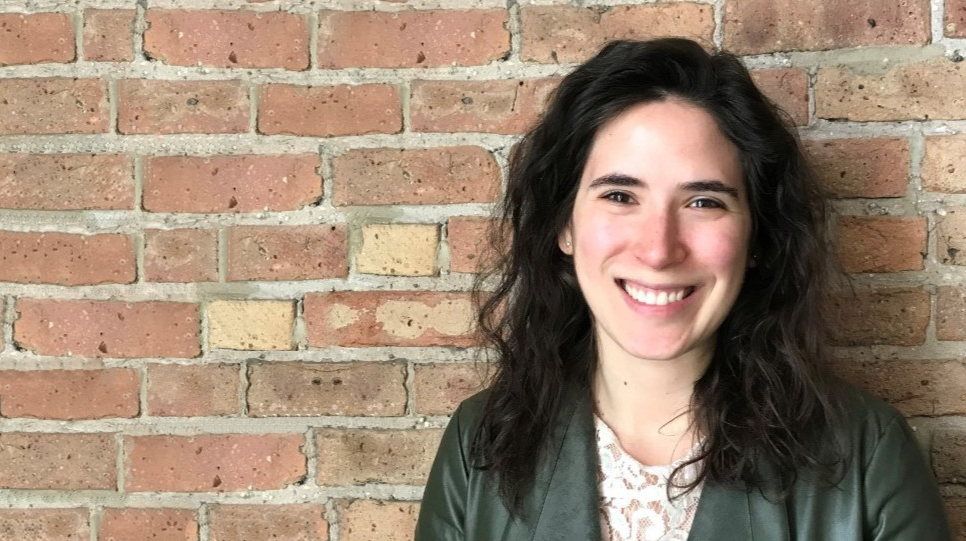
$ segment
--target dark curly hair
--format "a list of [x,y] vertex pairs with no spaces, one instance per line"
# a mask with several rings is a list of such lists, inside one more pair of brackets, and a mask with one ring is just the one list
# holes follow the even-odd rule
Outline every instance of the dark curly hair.
[[751,251],[759,263],[747,271],[739,296],[717,333],[713,360],[694,388],[690,411],[706,441],[692,462],[703,461],[697,479],[685,486],[689,491],[706,478],[766,489],[771,481],[757,475],[758,459],[768,458],[782,474],[775,487],[788,487],[804,470],[832,472],[842,459],[833,437],[838,412],[830,380],[821,366],[828,357],[823,321],[820,315],[828,264],[824,197],[795,136],[777,107],[762,94],[738,58],[726,52],[711,53],[688,39],[668,38],[647,41],[614,41],[563,79],[539,122],[527,133],[511,155],[507,190],[491,235],[491,266],[480,274],[473,292],[478,306],[478,326],[496,361],[489,392],[473,444],[474,463],[496,477],[505,506],[514,513],[532,480],[542,443],[566,387],[576,385],[588,390],[597,365],[592,315],[577,283],[573,260],[558,249],[558,235],[570,220],[579,181],[597,129],[633,105],[675,98],[699,107],[710,114],[739,152],[752,216]]

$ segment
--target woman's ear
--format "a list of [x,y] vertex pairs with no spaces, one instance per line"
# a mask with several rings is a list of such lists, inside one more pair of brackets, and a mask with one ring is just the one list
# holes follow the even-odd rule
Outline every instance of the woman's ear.
[[573,251],[571,229],[569,224],[558,234],[558,245],[560,249],[564,254],[569,255],[573,255]]

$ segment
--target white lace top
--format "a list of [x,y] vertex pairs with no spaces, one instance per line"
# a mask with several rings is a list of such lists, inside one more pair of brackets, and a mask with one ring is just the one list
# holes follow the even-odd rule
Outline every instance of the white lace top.
[[[696,446],[684,457],[670,465],[656,466],[645,466],[626,453],[613,431],[595,414],[596,433],[599,459],[598,474],[602,539],[606,541],[686,541],[696,512],[702,486],[682,496],[669,501],[667,494],[668,478],[673,470],[697,451],[700,445]],[[688,466],[676,479],[676,484],[681,485],[694,479],[699,463]],[[684,490],[672,488],[671,495],[680,494]]]

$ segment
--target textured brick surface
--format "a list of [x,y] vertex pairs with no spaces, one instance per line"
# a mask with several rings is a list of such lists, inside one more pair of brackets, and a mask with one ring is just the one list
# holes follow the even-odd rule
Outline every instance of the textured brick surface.
[[135,10],[123,9],[114,10],[100,9],[86,9],[84,13],[83,41],[84,45],[84,56],[86,60],[97,61],[113,61],[118,62],[131,61],[133,57],[133,34]]
[[946,510],[950,523],[954,541],[966,541],[966,497],[956,497],[948,496],[944,498]]
[[195,511],[184,509],[133,509],[107,508],[102,510],[99,534],[99,539],[110,541],[197,541],[199,537],[199,527]]
[[908,191],[910,151],[908,140],[900,138],[874,138],[818,140],[805,142],[805,149],[813,161],[817,174],[833,198],[859,198],[903,197]]
[[241,301],[215,301],[210,304],[207,311],[209,330],[208,335],[209,347],[243,350],[287,350],[294,349],[292,336],[295,314],[294,304],[289,301],[273,301],[243,300]]
[[966,289],[951,286],[937,287],[937,294],[936,335],[939,340],[966,340]]
[[340,541],[367,541],[375,539],[382,541],[409,541],[414,530],[419,510],[419,504],[407,502],[358,500],[351,502],[340,502],[338,507],[340,516]]
[[129,236],[120,234],[80,235],[64,233],[41,233],[0,231],[0,281],[23,283],[40,283],[64,285],[87,285],[107,283],[132,283],[136,276],[136,262],[133,242]]
[[437,225],[419,224],[374,224],[363,226],[362,230],[363,244],[356,258],[356,271],[362,273],[389,275],[436,275],[436,255],[439,239],[439,233]]
[[170,491],[175,492],[213,492],[281,489],[299,481],[306,473],[306,460],[301,451],[305,439],[299,434],[223,434],[219,435],[179,436],[143,436],[125,437],[125,489],[132,492]]
[[184,10],[150,9],[146,13],[148,28],[144,34],[144,50],[151,58],[171,65],[252,68],[268,68],[275,67],[293,70],[305,70],[309,63],[309,36],[305,16],[281,12],[262,12],[215,10],[190,11]]
[[118,131],[123,134],[226,133],[239,133],[248,131],[249,121],[249,110],[248,89],[241,81],[170,81],[125,79],[117,82],[118,102]]
[[322,504],[286,504],[284,505],[215,505],[210,508],[210,541],[246,541],[253,540],[292,541],[326,541],[328,537],[328,523],[325,518],[326,510]]
[[280,155],[276,156],[228,156],[194,157],[169,156],[147,158],[145,168],[144,208],[157,212],[243,212],[295,210],[313,202],[322,195],[321,179],[317,171],[319,160],[318,155]]
[[478,272],[480,263],[480,258],[484,256],[488,243],[489,228],[491,224],[489,218],[469,216],[456,216],[450,218],[447,223],[447,241],[450,253],[450,270],[457,272]]
[[919,289],[885,289],[873,292],[856,291],[854,295],[850,292],[838,292],[832,296],[828,304],[828,320],[833,344],[850,346],[879,344],[900,345],[916,345],[924,343],[926,330],[930,317],[930,302],[928,293]]
[[248,401],[249,415],[257,417],[307,415],[397,416],[404,414],[407,396],[404,384],[406,377],[404,365],[378,362],[326,363],[273,362],[265,364],[253,364],[249,366],[249,380]]
[[566,63],[583,61],[591,57],[608,41],[615,39],[646,39],[663,36],[682,36],[696,39],[711,46],[714,28],[713,9],[711,5],[685,2],[675,2],[647,5],[579,8],[570,6],[527,6],[522,8],[522,57],[525,61]]
[[30,64],[51,62],[62,63],[74,61],[75,55],[73,29],[70,17],[67,13],[36,13],[30,14],[8,13],[0,13],[0,66],[19,64]]
[[966,431],[950,429],[937,431],[934,435],[932,461],[934,470],[940,483],[946,482],[961,483],[966,479]]
[[0,371],[0,417],[31,417],[45,419],[91,419],[113,417],[135,417],[139,412],[139,396],[140,378],[135,370],[127,368],[111,368],[100,370],[42,370],[38,371],[6,370]]
[[469,295],[463,293],[411,292],[338,292],[305,294],[304,315],[309,344],[313,346],[365,346],[388,345],[423,346],[469,346],[475,343],[473,332],[473,315]]
[[966,363],[959,360],[876,360],[862,361],[840,360],[834,364],[833,371],[838,375],[871,393],[892,403],[906,416],[966,415]]
[[500,170],[491,154],[482,148],[470,146],[420,149],[355,149],[335,158],[333,162],[334,178],[334,205],[435,204],[494,202],[499,194]]
[[318,429],[316,433],[316,444],[319,457],[318,484],[325,486],[342,486],[375,483],[421,485],[425,482],[442,434],[442,430],[374,430],[352,429]]
[[935,233],[937,240],[937,258],[942,264],[959,265],[966,265],[966,209],[959,208],[948,212],[945,216],[937,216],[937,225]]
[[507,30],[508,18],[506,10],[429,10],[390,12],[368,11],[349,12],[341,11],[323,11],[319,13],[319,32],[318,61],[321,68],[369,67],[426,67],[485,64],[509,54],[510,36]]
[[258,132],[267,135],[279,134],[323,137],[375,133],[396,133],[402,130],[402,108],[398,91],[393,85],[381,84],[322,86],[299,86],[280,84],[270,84],[259,87],[258,122]]
[[549,95],[559,82],[559,78],[471,81],[414,81],[412,85],[411,108],[411,123],[413,131],[432,132],[476,132],[506,134],[522,134],[535,122],[542,111]]
[[0,134],[42,134],[103,133],[107,131],[109,123],[109,109],[105,85],[102,81],[94,79],[46,78],[23,79],[0,79],[0,129]]
[[217,240],[215,231],[194,229],[178,229],[174,230],[144,230],[144,280],[155,282],[199,282],[218,281],[217,263]]
[[[945,10],[944,35],[951,37],[966,37],[966,0],[945,0]],[[963,529],[963,535],[966,535],[966,528]]]
[[133,165],[129,157],[120,155],[40,154],[0,154],[0,208],[46,210],[85,210],[132,209],[134,204],[134,190]]
[[325,225],[281,226],[236,226],[228,229],[228,281],[257,280],[302,280],[344,277],[347,273],[347,240],[345,224],[329,224]]
[[160,364],[149,364],[147,374],[147,409],[149,415],[168,416],[212,416],[237,414],[239,410],[239,370],[237,365],[229,364],[183,365]]
[[923,258],[926,252],[927,231],[925,218],[917,216],[840,216],[837,221],[837,234],[836,255],[843,271],[848,273],[865,272],[894,272],[923,269]]
[[477,366],[472,363],[432,363],[415,365],[414,388],[416,413],[430,415],[450,415],[461,401],[482,389],[483,378],[485,374],[485,369],[483,365]]
[[921,170],[922,183],[925,190],[949,193],[966,193],[966,136],[935,136],[925,138],[925,154]]
[[763,69],[752,71],[752,77],[755,83],[765,95],[789,115],[794,124],[800,126],[807,125],[809,120],[808,105],[808,76],[804,70],[795,68],[776,68],[774,69]]
[[54,433],[24,433],[6,432],[0,434],[0,484],[0,488],[75,490],[91,489],[116,490],[116,458],[117,452],[114,434],[106,433],[91,434],[75,433],[66,434]]
[[0,541],[22,541],[32,539],[47,541],[76,541],[89,538],[90,534],[88,525],[89,511],[85,509],[0,509]]
[[14,338],[20,347],[41,355],[79,355],[99,357],[194,357],[200,353],[199,344],[200,323],[197,304],[188,303],[156,301],[127,303],[115,301],[55,300],[18,299],[16,309],[21,316],[14,323]]

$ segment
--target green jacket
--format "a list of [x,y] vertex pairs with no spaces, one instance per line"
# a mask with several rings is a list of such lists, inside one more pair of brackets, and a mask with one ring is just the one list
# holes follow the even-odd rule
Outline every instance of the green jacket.
[[[826,488],[801,476],[785,502],[766,499],[759,490],[747,490],[706,480],[688,541],[861,541],[948,541],[951,537],[937,486],[908,424],[892,406],[852,388],[846,401],[848,412],[848,436],[851,440],[851,465],[836,488]],[[534,487],[521,516],[511,519],[488,476],[470,465],[469,447],[485,398],[485,391],[462,402],[447,427],[425,489],[414,541],[600,541],[596,442],[589,392],[570,392],[546,440],[546,452],[539,464]]]

